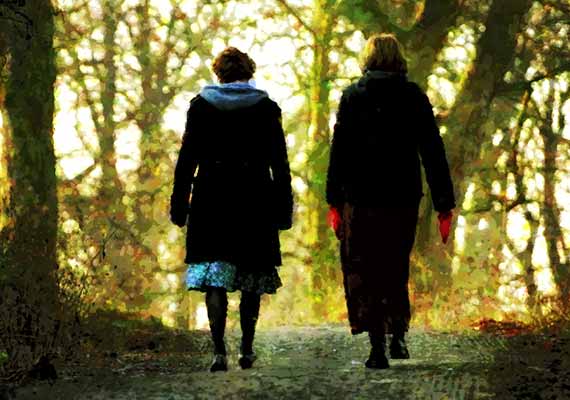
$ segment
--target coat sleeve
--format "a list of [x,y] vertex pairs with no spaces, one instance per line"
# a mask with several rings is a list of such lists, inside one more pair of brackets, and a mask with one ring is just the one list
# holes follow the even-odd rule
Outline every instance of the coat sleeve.
[[293,198],[290,169],[286,145],[285,136],[282,126],[281,110],[275,103],[272,114],[270,117],[271,124],[270,161],[270,166],[273,179],[277,206],[277,213],[276,217],[277,227],[281,230],[285,230],[291,228],[292,224],[293,204]]
[[424,93],[420,91],[419,96],[419,103],[418,107],[419,111],[417,132],[419,137],[418,142],[418,148],[426,175],[427,182],[430,188],[434,209],[439,212],[449,211],[455,207],[455,200],[451,178],[443,141],[440,135],[438,127],[433,114],[432,106],[428,98]]
[[194,98],[188,109],[185,130],[182,139],[182,144],[179,153],[175,168],[173,188],[170,205],[170,217],[172,222],[178,225],[185,224],[188,212],[189,204],[189,197],[191,192],[194,175],[198,165],[196,132],[198,124],[194,102]]
[[345,201],[343,182],[342,176],[347,167],[346,162],[346,144],[348,123],[347,96],[344,92],[340,101],[333,132],[332,145],[331,143],[329,166],[328,166],[326,186],[326,199],[328,204],[339,208],[341,204]]

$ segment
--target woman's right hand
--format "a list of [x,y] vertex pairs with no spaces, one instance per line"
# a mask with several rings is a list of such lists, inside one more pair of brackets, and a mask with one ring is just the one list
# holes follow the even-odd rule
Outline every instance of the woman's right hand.
[[449,236],[452,220],[453,214],[451,210],[444,212],[440,212],[438,215],[440,235],[441,235],[442,241],[445,244],[447,241]]
[[340,228],[342,221],[339,210],[335,207],[331,205],[327,215],[327,220],[328,224],[333,230],[334,231],[337,238],[340,239]]

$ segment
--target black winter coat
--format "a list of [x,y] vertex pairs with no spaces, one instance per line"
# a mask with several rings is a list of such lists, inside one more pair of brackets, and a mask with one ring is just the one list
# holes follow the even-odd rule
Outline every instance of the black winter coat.
[[257,270],[281,265],[280,245],[278,230],[291,228],[293,201],[289,166],[284,135],[281,124],[281,110],[275,102],[267,98],[246,107],[230,110],[218,109],[198,94],[191,102],[187,115],[186,127],[175,171],[173,192],[171,198],[171,220],[176,223],[184,223],[188,214],[185,263],[221,260],[232,262],[239,268]]
[[417,204],[423,194],[420,165],[420,156],[431,192],[435,211],[448,211],[455,207],[453,189],[443,143],[436,124],[430,102],[418,85],[407,80],[405,75],[388,73],[381,71],[367,71],[361,79],[344,90],[341,98],[334,130],[327,180],[326,196],[329,204],[339,206],[344,202],[364,206],[392,206]]

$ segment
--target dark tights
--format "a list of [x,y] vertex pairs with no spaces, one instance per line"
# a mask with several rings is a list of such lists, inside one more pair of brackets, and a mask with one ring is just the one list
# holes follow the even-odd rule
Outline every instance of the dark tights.
[[[209,287],[206,292],[206,303],[211,333],[214,345],[214,350],[216,354],[226,355],[224,339],[228,302],[225,288]],[[250,292],[242,291],[240,305],[240,321],[242,332],[242,337],[241,350],[242,354],[251,354],[253,351],[253,343],[256,323],[258,318],[260,306],[260,295],[256,293]]]

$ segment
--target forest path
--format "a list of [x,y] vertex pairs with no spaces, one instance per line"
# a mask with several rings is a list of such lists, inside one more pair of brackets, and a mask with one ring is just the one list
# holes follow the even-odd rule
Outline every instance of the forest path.
[[120,400],[159,399],[385,399],[570,399],[570,342],[567,337],[534,335],[509,337],[472,332],[456,333],[431,332],[415,329],[409,332],[408,345],[412,359],[406,360],[390,360],[391,368],[384,370],[370,370],[363,366],[369,350],[367,335],[350,336],[347,327],[324,326],[320,327],[290,327],[259,331],[256,339],[257,361],[252,369],[242,371],[237,364],[239,332],[228,332],[229,372],[207,372],[211,359],[208,336],[202,332],[202,350],[193,355],[180,351],[147,351],[112,355],[113,362],[90,368],[61,369],[59,378],[54,385],[38,383],[17,389],[15,399],[116,399]]

